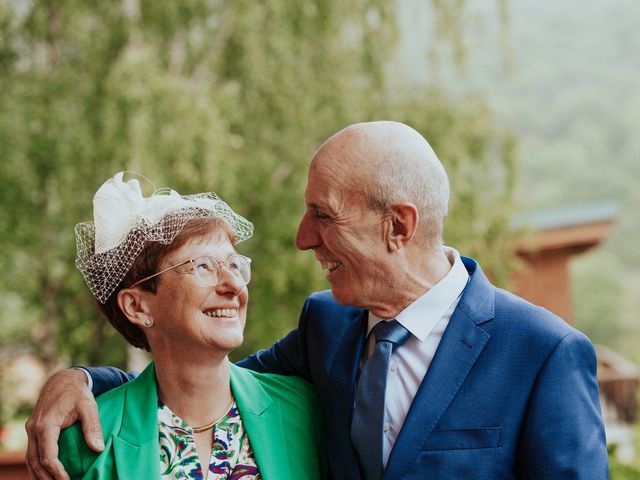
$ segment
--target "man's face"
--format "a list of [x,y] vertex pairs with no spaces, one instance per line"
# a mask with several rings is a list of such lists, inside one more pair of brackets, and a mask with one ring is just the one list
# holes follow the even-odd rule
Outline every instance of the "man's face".
[[382,231],[382,213],[371,210],[365,203],[365,199],[358,184],[358,175],[333,158],[326,158],[330,153],[320,152],[313,161],[309,171],[307,188],[305,194],[306,211],[300,223],[296,238],[296,247],[302,250],[312,249],[322,268],[327,270],[327,279],[330,283],[334,297],[339,303],[369,309],[378,301],[388,287],[389,276],[388,254],[384,241]]

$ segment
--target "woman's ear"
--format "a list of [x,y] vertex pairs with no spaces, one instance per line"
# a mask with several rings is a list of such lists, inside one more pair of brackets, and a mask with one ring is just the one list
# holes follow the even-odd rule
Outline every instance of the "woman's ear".
[[385,240],[389,251],[397,251],[406,246],[412,240],[416,233],[419,220],[418,210],[414,204],[409,202],[402,202],[392,205],[389,209],[385,219]]
[[118,293],[117,302],[119,307],[125,316],[134,324],[142,328],[150,328],[153,324],[153,319],[150,312],[149,305],[145,298],[144,293],[138,290],[125,288]]

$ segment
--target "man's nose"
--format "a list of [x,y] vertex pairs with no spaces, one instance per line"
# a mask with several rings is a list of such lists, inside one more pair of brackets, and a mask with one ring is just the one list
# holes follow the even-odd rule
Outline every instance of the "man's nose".
[[301,250],[306,250],[316,248],[321,243],[320,238],[314,225],[313,219],[310,218],[308,213],[305,213],[300,222],[296,236],[296,247]]

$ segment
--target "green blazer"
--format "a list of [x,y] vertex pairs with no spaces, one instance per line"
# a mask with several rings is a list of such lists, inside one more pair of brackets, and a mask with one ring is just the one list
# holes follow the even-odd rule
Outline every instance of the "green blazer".
[[[258,373],[231,364],[231,386],[263,480],[321,479],[327,477],[326,457],[322,435],[322,411],[312,386],[300,378]],[[101,423],[105,440],[105,450],[98,455],[85,444],[80,425],[76,424],[62,431],[59,439],[60,459],[72,479],[129,479],[134,480],[160,478],[160,466],[159,435],[157,415],[157,389],[153,361],[139,377],[97,398]]]

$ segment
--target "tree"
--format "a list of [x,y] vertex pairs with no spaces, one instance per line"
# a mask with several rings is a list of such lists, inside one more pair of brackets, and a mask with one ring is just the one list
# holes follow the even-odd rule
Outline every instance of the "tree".
[[[0,141],[3,163],[0,173],[0,196],[4,218],[0,232],[7,254],[0,262],[3,281],[0,297],[12,306],[1,314],[3,323],[20,319],[8,342],[28,345],[53,368],[57,361],[125,364],[125,345],[97,313],[91,297],[74,265],[73,224],[91,217],[91,197],[100,184],[119,170],[138,170],[154,180],[158,187],[169,185],[184,194],[215,189],[234,209],[256,223],[256,235],[239,249],[255,259],[245,345],[238,356],[267,345],[294,327],[302,300],[313,290],[327,288],[311,255],[294,251],[293,239],[301,212],[307,165],[315,149],[329,135],[351,122],[388,117],[412,123],[430,139],[449,171],[453,187],[452,214],[446,231],[447,241],[480,257],[498,278],[503,278],[505,227],[513,182],[513,140],[493,126],[490,112],[480,98],[453,104],[434,85],[400,95],[388,91],[385,65],[397,35],[393,3],[380,0],[326,0],[251,2],[246,0],[167,2],[124,0],[120,3],[80,0],[52,0],[20,6],[1,4],[0,19],[4,32],[0,46]],[[457,21],[448,4],[433,2],[440,22]],[[477,188],[490,180],[495,189]]]

